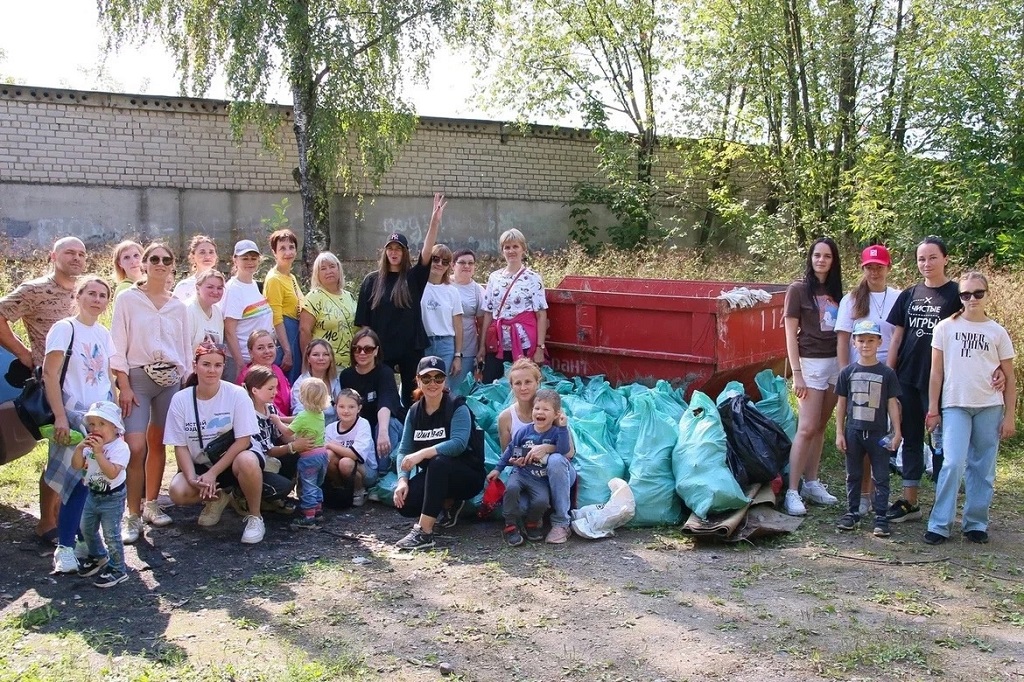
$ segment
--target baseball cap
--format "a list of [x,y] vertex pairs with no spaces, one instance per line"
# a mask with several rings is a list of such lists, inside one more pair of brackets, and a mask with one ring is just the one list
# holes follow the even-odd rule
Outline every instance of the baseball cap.
[[436,356],[427,356],[421,359],[417,367],[417,376],[421,376],[428,373],[437,372],[447,376],[446,366],[444,360]]
[[891,266],[891,257],[886,247],[882,245],[873,245],[867,247],[862,251],[861,264],[862,267],[870,264],[877,264],[885,266]]
[[875,335],[881,337],[882,335],[881,329],[878,323],[869,319],[863,319],[856,322],[853,328],[852,336],[867,335]]
[[253,253],[260,254],[260,250],[254,241],[250,240],[241,240],[235,243],[233,254],[235,256],[240,256],[249,253]]
[[392,243],[397,243],[407,249],[409,248],[409,243],[407,238],[403,233],[394,232],[389,235],[385,246],[386,246]]
[[108,401],[99,401],[93,403],[85,414],[86,418],[91,416],[100,418],[114,425],[119,433],[124,433],[124,425],[122,420],[120,408],[112,402]]

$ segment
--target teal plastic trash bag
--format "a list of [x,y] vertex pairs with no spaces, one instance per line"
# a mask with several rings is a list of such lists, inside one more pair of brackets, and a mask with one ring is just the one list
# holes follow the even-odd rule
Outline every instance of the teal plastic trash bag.
[[389,471],[383,478],[379,479],[377,483],[370,491],[372,494],[376,495],[380,502],[389,506],[394,506],[394,492],[398,483],[398,477],[396,471]]
[[617,429],[615,425],[626,410],[627,400],[620,392],[615,389],[601,376],[594,376],[587,384],[583,392],[582,397],[592,404],[603,410],[609,417],[609,423],[613,432]]
[[719,395],[716,400],[716,405],[720,406],[731,401],[732,398],[737,395],[745,395],[746,390],[742,383],[734,380],[728,382]]
[[635,515],[628,525],[635,527],[678,525],[683,521],[683,512],[680,499],[677,495],[672,460],[672,455],[678,436],[675,422],[659,411],[654,396],[649,392],[634,399],[634,414],[639,416],[640,423],[634,449],[628,469],[629,475],[628,483],[635,500]]
[[471,395],[465,398],[466,404],[473,414],[479,427],[486,432],[492,432],[497,433],[497,420],[501,410],[491,403],[481,399],[479,396]]
[[683,398],[683,393],[682,389],[672,389],[670,384],[664,380],[659,380],[656,384],[654,388],[650,390],[650,395],[655,398],[657,409],[671,418],[674,424],[677,424],[687,406],[686,402]]
[[625,466],[630,467],[643,419],[643,415],[634,408],[634,397],[619,423],[619,427],[615,442],[615,449],[623,459]]
[[779,425],[791,440],[795,438],[797,430],[797,417],[789,401],[789,390],[785,378],[774,374],[769,368],[758,373],[755,377],[755,383],[761,394],[761,400],[755,403],[755,407],[764,415]]
[[569,427],[573,436],[576,453],[572,462],[578,473],[577,504],[581,507],[592,504],[602,504],[608,500],[608,483],[612,478],[626,478],[626,467],[621,457],[610,444],[602,439],[603,431],[596,427],[595,423],[569,419]]
[[677,440],[671,456],[676,493],[697,516],[706,520],[709,513],[738,510],[750,502],[736,481],[727,464],[727,444],[725,431],[716,405],[708,396],[696,390],[692,395],[689,408],[680,419]]
[[684,409],[688,406],[684,397],[685,393],[682,387],[673,389],[670,383],[663,379],[657,381],[653,390],[660,396],[664,396],[671,399],[680,407]]

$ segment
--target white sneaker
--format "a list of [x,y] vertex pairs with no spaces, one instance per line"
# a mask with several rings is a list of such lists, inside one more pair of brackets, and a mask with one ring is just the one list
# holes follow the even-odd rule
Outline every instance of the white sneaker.
[[198,525],[206,527],[214,526],[220,521],[223,511],[229,503],[231,497],[229,493],[222,490],[217,493],[217,497],[206,503],[198,519]]
[[173,519],[163,511],[155,500],[144,502],[142,517],[144,521],[155,527],[164,527],[173,523]]
[[785,513],[792,516],[801,516],[806,515],[807,511],[802,501],[799,493],[795,490],[790,489],[786,492],[784,504]]
[[360,488],[353,493],[353,506],[360,507],[364,505],[366,501],[366,492],[364,488]]
[[827,488],[819,480],[807,481],[805,480],[800,494],[803,499],[812,503],[829,506],[834,505],[838,503],[838,499],[834,496],[827,492]]
[[81,562],[88,558],[89,555],[87,543],[82,540],[76,540],[76,543],[74,547],[74,554],[76,558]]
[[122,542],[125,544],[134,544],[139,538],[142,528],[143,521],[139,515],[133,514],[128,516],[123,520],[122,529]]
[[245,518],[246,525],[240,541],[245,544],[256,544],[263,540],[265,533],[265,525],[262,517],[254,516],[250,515]]
[[868,514],[871,509],[872,504],[872,500],[870,495],[861,495],[860,503],[858,513],[862,518],[866,518]]
[[75,555],[74,548],[66,546],[58,546],[54,552],[53,561],[53,569],[54,573],[66,574],[75,573],[79,570],[79,562]]

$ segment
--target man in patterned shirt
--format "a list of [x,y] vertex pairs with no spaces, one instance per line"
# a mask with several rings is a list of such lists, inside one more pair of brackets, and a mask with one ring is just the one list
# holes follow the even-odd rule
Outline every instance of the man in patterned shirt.
[[[0,344],[15,356],[26,369],[43,366],[46,335],[55,322],[71,315],[77,277],[83,273],[87,260],[86,250],[82,241],[74,237],[64,237],[55,243],[49,257],[53,267],[50,273],[42,277],[24,282],[12,292],[0,299]],[[40,477],[40,518],[35,529],[40,539],[56,541],[56,524],[60,498]],[[14,333],[11,324],[21,319],[28,334],[29,348]]]

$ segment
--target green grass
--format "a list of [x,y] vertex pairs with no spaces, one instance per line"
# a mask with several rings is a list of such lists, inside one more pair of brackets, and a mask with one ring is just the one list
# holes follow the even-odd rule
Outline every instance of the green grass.
[[17,508],[38,500],[38,483],[40,472],[44,469],[47,457],[47,444],[45,440],[35,447],[30,453],[19,459],[0,467],[0,504]]

